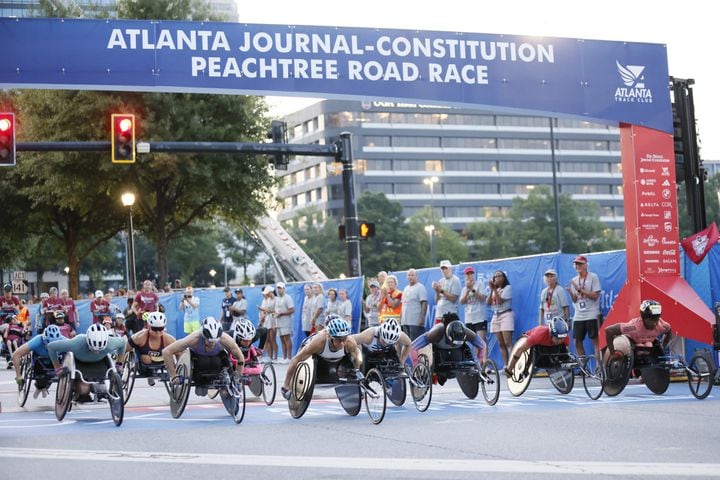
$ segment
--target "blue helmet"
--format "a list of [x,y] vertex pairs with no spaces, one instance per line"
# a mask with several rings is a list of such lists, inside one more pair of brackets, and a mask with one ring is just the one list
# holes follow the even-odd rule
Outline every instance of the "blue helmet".
[[568,326],[566,322],[562,317],[556,316],[551,319],[548,324],[550,328],[551,336],[557,338],[566,338],[568,335]]
[[63,339],[64,337],[61,332],[60,328],[56,325],[52,324],[46,327],[43,333],[43,338],[46,343],[50,343],[54,341]]
[[330,336],[333,337],[347,337],[350,333],[350,328],[346,321],[338,316],[332,315],[327,318],[326,327]]

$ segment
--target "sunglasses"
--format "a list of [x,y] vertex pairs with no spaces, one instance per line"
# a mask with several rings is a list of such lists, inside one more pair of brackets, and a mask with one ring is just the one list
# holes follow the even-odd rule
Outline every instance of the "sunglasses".
[[150,327],[151,330],[155,332],[160,332],[164,331],[164,328],[166,327]]

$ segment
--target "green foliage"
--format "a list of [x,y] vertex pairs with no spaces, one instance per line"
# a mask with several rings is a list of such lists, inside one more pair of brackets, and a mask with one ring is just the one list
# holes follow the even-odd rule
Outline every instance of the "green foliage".
[[419,241],[419,250],[416,255],[417,259],[414,268],[438,266],[431,263],[431,254],[430,235],[425,229],[425,227],[434,223],[435,227],[435,237],[436,263],[443,259],[447,259],[454,263],[458,263],[467,260],[469,253],[465,240],[456,232],[440,221],[437,216],[433,217],[431,210],[427,207],[409,218],[409,226],[414,235]]
[[[706,219],[708,226],[714,221],[720,223],[720,197],[718,192],[720,192],[720,174],[716,174],[707,181],[704,185],[704,194],[706,213]],[[685,183],[679,185],[677,198],[678,200],[679,234],[681,239],[685,238],[696,233],[693,228],[693,222],[687,210],[687,197]]]

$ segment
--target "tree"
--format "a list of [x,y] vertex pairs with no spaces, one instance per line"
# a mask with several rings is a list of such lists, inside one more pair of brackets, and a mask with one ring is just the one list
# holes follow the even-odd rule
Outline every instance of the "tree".
[[416,267],[424,266],[437,267],[437,265],[432,265],[430,254],[430,236],[425,230],[426,225],[432,225],[434,220],[435,228],[434,233],[435,237],[436,259],[448,259],[454,263],[464,262],[468,259],[469,253],[466,241],[456,232],[433,217],[430,208],[428,207],[410,217],[409,222],[410,229],[413,231],[416,238],[420,239],[419,251],[417,252],[419,257],[416,261]]
[[306,253],[329,278],[336,278],[347,269],[345,244],[338,239],[338,220],[330,217],[321,223],[311,221],[312,218],[320,218],[321,214],[317,208],[312,207],[300,210],[295,218],[295,226],[287,228],[289,233]]
[[[714,221],[720,223],[720,172],[707,181],[704,186],[704,196],[706,211],[706,220],[708,225]],[[677,197],[678,201],[679,233],[681,239],[685,238],[698,232],[693,232],[693,223],[691,218],[687,211],[687,196],[684,184],[678,185],[678,193]]]

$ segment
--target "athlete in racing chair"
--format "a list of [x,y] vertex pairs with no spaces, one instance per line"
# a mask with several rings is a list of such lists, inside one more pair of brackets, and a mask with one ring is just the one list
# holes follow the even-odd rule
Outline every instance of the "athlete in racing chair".
[[331,383],[346,376],[354,366],[359,381],[362,377],[360,370],[363,362],[361,351],[354,338],[350,336],[350,327],[346,321],[337,315],[329,315],[326,319],[325,328],[306,339],[298,352],[290,361],[284,383],[281,389],[281,393],[286,400],[290,400],[291,394],[291,383],[296,370],[299,364],[315,356],[318,360],[317,375],[318,384]]
[[550,350],[554,353],[562,354],[568,352],[568,348],[570,341],[568,334],[568,325],[562,317],[557,316],[550,319],[548,323],[534,328],[525,333],[525,336],[521,337],[511,349],[514,353],[504,371],[507,377],[512,377],[515,366],[522,353],[536,346]]
[[52,342],[66,339],[61,333],[59,327],[55,325],[49,325],[42,334],[37,336],[20,346],[13,354],[13,359],[16,375],[16,381],[20,389],[24,388],[24,380],[21,370],[21,359],[31,353],[33,354],[33,375],[36,389],[33,394],[33,398],[37,398],[41,393],[44,399],[48,394],[48,390],[54,376],[53,366],[49,358],[46,346]]
[[[368,327],[362,332],[352,336],[363,351],[363,372],[366,373],[369,369],[374,368],[381,362],[388,360],[396,362],[401,366],[405,364],[411,349],[411,341],[407,334],[403,333],[396,319],[390,318],[380,325]],[[397,343],[401,348],[400,353],[398,353]]]
[[[59,359],[59,353],[66,352],[73,354],[76,370],[80,371],[83,379],[106,379],[108,368],[107,359],[108,355],[116,354],[120,356],[125,352],[127,343],[125,338],[115,337],[110,337],[106,328],[100,324],[93,324],[88,329],[86,333],[78,335],[72,339],[54,341],[46,346],[57,375],[62,369]],[[82,402],[92,402],[90,383],[83,382],[78,375],[75,381],[74,391],[78,396],[77,401]]]
[[[258,359],[262,357],[262,350],[255,348],[252,343],[256,340],[256,329],[250,320],[246,318],[240,318],[234,323],[232,331],[234,340],[240,348],[243,353],[244,362],[243,375],[247,376],[256,375],[260,375],[263,368]],[[238,361],[232,356],[231,360],[234,364]]]
[[153,386],[155,383],[153,376],[165,366],[162,352],[165,347],[175,342],[175,338],[165,331],[167,320],[165,314],[160,312],[149,312],[147,315],[147,327],[128,338],[128,351],[132,353],[133,349],[138,355],[139,363],[137,364],[138,372],[141,377],[147,377],[148,385]]
[[196,395],[201,396],[207,395],[208,389],[203,380],[213,375],[218,376],[224,367],[230,367],[228,352],[237,360],[234,375],[241,375],[244,364],[244,357],[240,348],[230,336],[223,332],[221,323],[211,316],[209,316],[202,320],[201,329],[193,332],[184,338],[176,341],[165,347],[162,352],[166,368],[173,384],[180,385],[186,379],[178,377],[174,357],[186,350],[190,350],[190,357],[192,364],[192,375],[197,384],[195,390]]
[[[484,359],[486,345],[482,338],[473,331],[464,326],[455,313],[450,312],[443,315],[442,322],[437,324],[429,331],[415,339],[412,343],[411,360],[416,364],[419,350],[431,344],[433,345],[433,355],[438,354],[443,362],[452,361],[459,362],[465,360],[464,356],[469,354],[478,366],[478,371],[482,372],[477,355]],[[440,372],[437,376],[437,382],[442,386],[448,378]],[[467,347],[466,342],[472,345],[475,349]],[[431,365],[434,359],[429,358]]]

